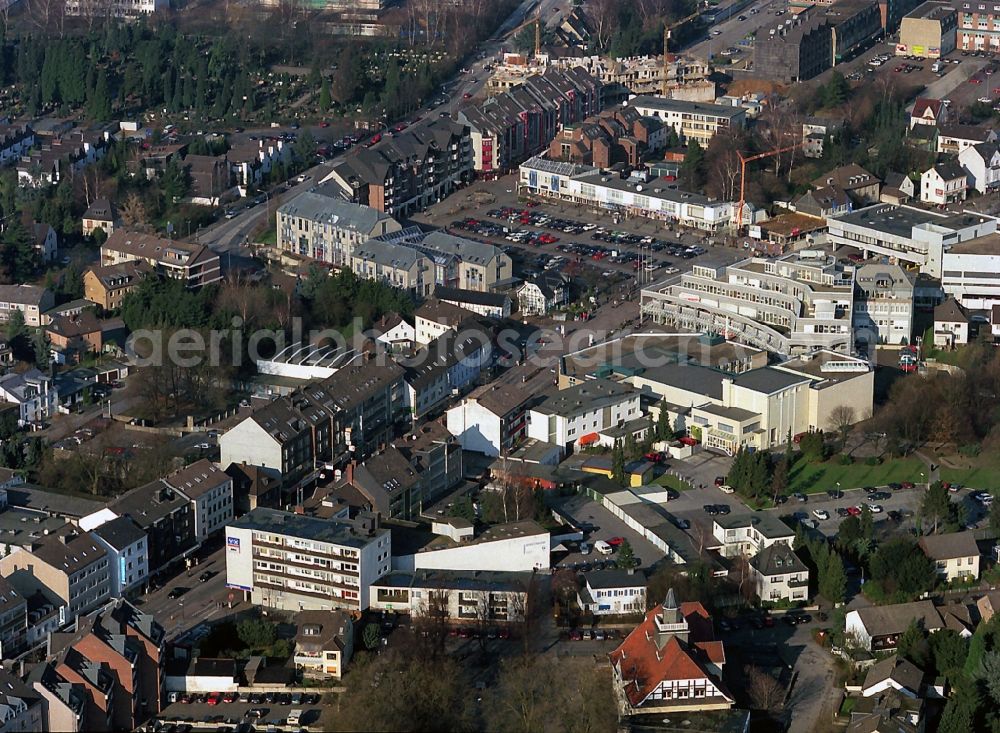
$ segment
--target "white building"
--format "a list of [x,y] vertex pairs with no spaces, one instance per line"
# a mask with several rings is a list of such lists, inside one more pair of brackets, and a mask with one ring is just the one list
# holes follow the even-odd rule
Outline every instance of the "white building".
[[509,452],[527,433],[527,405],[532,396],[512,384],[494,382],[473,390],[462,402],[446,411],[447,427],[450,433],[457,437],[463,449],[493,457]]
[[865,650],[879,652],[895,649],[898,639],[913,622],[918,622],[926,633],[932,633],[945,627],[941,614],[930,599],[915,602],[882,606],[875,606],[849,611],[845,620],[845,634],[859,643]]
[[496,319],[503,319],[510,317],[512,303],[510,298],[507,294],[445,287],[439,285],[434,292],[434,297],[444,302],[457,306],[484,317]]
[[25,325],[29,327],[36,328],[42,325],[42,313],[52,308],[55,304],[53,293],[39,286],[18,284],[16,285],[0,285],[0,321],[9,321],[14,311],[20,311],[23,316]]
[[226,567],[228,587],[241,590],[253,604],[289,611],[343,609],[362,611],[368,609],[370,584],[391,570],[391,535],[389,530],[379,527],[376,515],[363,514],[353,521],[329,520],[258,507],[226,527]]
[[693,139],[706,148],[713,137],[718,133],[731,134],[733,130],[746,126],[746,111],[741,107],[701,103],[661,97],[641,95],[632,97],[626,105],[635,108],[643,117],[652,117],[661,121],[664,125],[672,128],[684,145]]
[[195,522],[195,537],[200,544],[212,535],[222,530],[234,517],[233,483],[231,478],[222,470],[210,461],[202,459],[164,478],[164,483],[177,490],[192,502]]
[[577,600],[582,610],[591,612],[595,615],[616,615],[646,612],[646,580],[644,575],[633,571],[615,570],[602,570],[584,574],[584,584],[577,594]]
[[909,344],[913,334],[914,300],[914,277],[898,265],[874,263],[861,265],[855,274],[855,296],[853,316],[856,343],[863,339],[872,346],[876,345],[869,334],[875,334],[878,343],[892,345]]
[[995,189],[1000,186],[1000,146],[995,142],[987,142],[978,144],[963,150],[959,153],[958,160],[967,175],[969,186],[984,194]]
[[969,343],[969,336],[970,324],[968,316],[962,307],[954,300],[949,298],[934,309],[934,346],[938,348],[945,348],[950,349]]
[[521,284],[516,293],[518,300],[520,315],[527,316],[546,315],[552,310],[563,305],[568,301],[570,284],[566,278],[560,274],[547,271]]
[[960,303],[963,308],[974,310],[988,310],[1000,303],[1000,233],[995,232],[984,236],[951,245],[943,254],[940,279],[942,289],[946,295],[952,297]]
[[753,556],[773,545],[780,544],[791,548],[796,533],[770,512],[757,512],[752,514],[736,515],[717,517],[713,520],[713,536],[720,544],[720,553],[725,557],[735,557],[739,555]]
[[126,19],[134,19],[161,11],[167,11],[170,7],[170,0],[65,0],[65,13],[69,16],[100,17],[110,17]]
[[885,256],[900,264],[910,263],[919,267],[920,271],[935,278],[941,278],[946,243],[950,247],[963,242],[995,233],[997,222],[993,218],[969,212],[958,213],[929,211],[911,207],[888,204],[877,204],[828,220],[828,240],[835,247],[850,246],[859,250],[866,259],[873,256]]
[[[713,232],[733,229],[737,219],[737,203],[716,201],[700,194],[681,191],[643,175],[637,178],[623,179],[618,173],[610,173],[593,166],[553,161],[535,156],[519,166],[518,192],[532,196],[570,202],[616,212],[625,216],[636,216],[674,223],[690,228]],[[753,206],[745,204],[743,215],[743,224],[752,224],[755,220]]]
[[416,572],[393,572],[381,578],[371,586],[370,609],[407,614],[415,618],[443,612],[447,619],[459,623],[502,625],[523,620],[532,574],[524,572],[477,571],[473,573],[440,570]]
[[530,572],[549,569],[550,556],[550,533],[534,521],[529,520],[492,526],[473,539],[457,542],[441,535],[412,554],[395,556],[392,561],[393,570],[407,572],[430,570],[516,572]]
[[148,540],[146,534],[129,517],[117,517],[94,528],[90,535],[107,551],[111,580],[111,595],[116,598],[126,597],[142,588],[145,584],[149,576]]
[[918,542],[921,549],[935,564],[936,572],[947,582],[970,579],[978,579],[980,574],[980,553],[974,535],[969,531],[922,536]]
[[982,143],[996,142],[997,138],[996,132],[988,128],[970,125],[954,124],[945,124],[940,127],[937,138],[937,150],[938,154],[954,155],[959,154],[966,149]]
[[19,409],[18,425],[23,426],[41,426],[56,413],[58,406],[58,394],[51,378],[37,369],[31,369],[22,373],[9,372],[0,377],[0,401],[17,405]]
[[765,547],[752,557],[749,562],[756,594],[761,601],[774,602],[783,600],[795,603],[808,600],[809,571],[807,567],[790,546],[781,542],[775,542]]
[[921,177],[921,191],[920,200],[925,203],[940,205],[946,205],[965,200],[968,185],[967,174],[958,161],[948,160],[934,165],[923,173]]
[[639,393],[630,386],[603,379],[597,379],[584,382],[567,389],[550,392],[541,403],[529,408],[527,433],[528,437],[558,445],[570,450],[582,437],[635,420],[641,415]]

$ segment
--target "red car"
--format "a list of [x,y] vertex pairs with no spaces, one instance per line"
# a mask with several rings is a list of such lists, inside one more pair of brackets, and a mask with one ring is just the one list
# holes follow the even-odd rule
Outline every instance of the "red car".
[[692,437],[689,437],[685,437],[679,438],[679,442],[687,446],[694,446],[698,445],[698,440]]
[[209,705],[218,705],[220,701],[221,695],[217,692],[213,692],[209,694],[205,702]]
[[238,695],[234,692],[226,692],[222,698],[222,701],[227,704],[236,702],[238,699]]
[[622,545],[625,539],[619,536],[615,536],[606,540],[607,544],[611,546],[616,548]]
[[851,506],[846,508],[849,515],[857,517],[861,514],[861,510],[856,506]]
[[915,484],[913,482],[905,481],[901,482],[902,488],[905,489],[913,489],[915,488]]
[[655,463],[659,463],[664,460],[663,454],[659,452],[651,452],[644,455],[644,460]]
[[472,98],[472,94],[467,92],[463,94],[463,98],[464,100],[468,100]]
[[977,84],[981,84],[983,80],[975,78],[970,78],[968,83]]
[[324,120],[319,123],[320,128],[328,128],[330,123]]
[[717,487],[721,486],[725,484],[725,477],[723,476],[718,476],[720,477],[716,477],[714,481],[714,485]]

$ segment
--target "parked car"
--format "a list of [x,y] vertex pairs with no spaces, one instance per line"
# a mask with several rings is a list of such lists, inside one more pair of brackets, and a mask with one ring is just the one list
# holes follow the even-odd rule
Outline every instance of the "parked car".
[[187,593],[189,589],[185,587],[178,586],[173,588],[168,594],[168,598],[172,600],[177,599]]
[[796,492],[791,495],[798,501],[801,502],[807,502],[807,496],[801,492]]
[[826,510],[820,509],[815,509],[812,513],[817,519],[822,520],[828,520],[830,516]]
[[603,540],[597,540],[594,544],[594,549],[599,553],[603,555],[610,555],[614,552],[614,548],[607,542]]

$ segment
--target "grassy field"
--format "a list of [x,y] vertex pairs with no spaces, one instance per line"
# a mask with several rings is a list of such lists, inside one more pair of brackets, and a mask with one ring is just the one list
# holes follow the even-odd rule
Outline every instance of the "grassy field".
[[674,476],[667,474],[665,474],[657,480],[657,484],[680,491],[685,491],[693,488],[690,484]]
[[942,466],[940,470],[941,480],[956,483],[978,489],[993,489],[1000,488],[1000,466],[994,465],[983,465],[978,467],[964,468],[954,468]]
[[908,458],[889,460],[875,466],[870,466],[862,462],[846,465],[840,465],[836,457],[827,462],[819,463],[806,463],[800,460],[792,469],[790,479],[790,492],[814,493],[827,491],[838,488],[843,489],[859,488],[865,486],[883,486],[889,483],[906,481],[919,482],[927,480],[921,474],[926,470],[923,462],[915,458]]

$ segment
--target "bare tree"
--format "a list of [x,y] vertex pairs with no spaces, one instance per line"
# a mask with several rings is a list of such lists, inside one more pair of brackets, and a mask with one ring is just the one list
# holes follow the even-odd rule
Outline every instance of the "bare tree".
[[780,709],[785,692],[781,684],[771,675],[757,666],[749,665],[743,669],[746,679],[746,689],[754,708],[759,710],[772,711]]
[[602,50],[606,49],[617,26],[617,15],[620,6],[618,0],[590,0],[588,4],[587,16],[594,31],[594,37],[597,47]]
[[830,421],[830,428],[838,433],[842,451],[846,446],[847,440],[851,429],[857,420],[855,409],[851,406],[847,405],[839,405],[831,410],[829,421]]
[[138,194],[133,192],[128,195],[123,202],[119,210],[122,221],[126,226],[141,230],[148,226],[149,218],[146,207],[142,199]]

